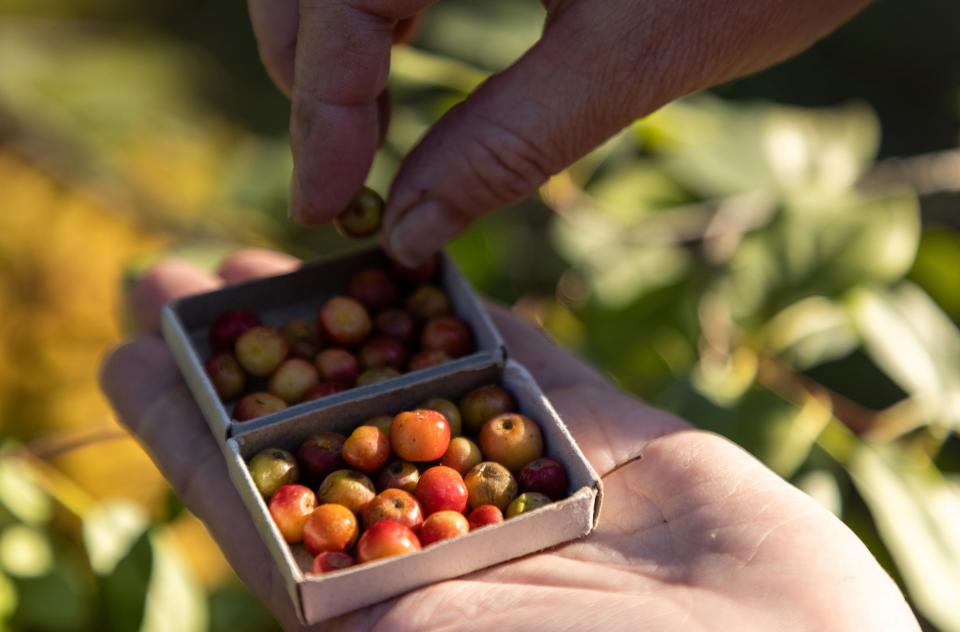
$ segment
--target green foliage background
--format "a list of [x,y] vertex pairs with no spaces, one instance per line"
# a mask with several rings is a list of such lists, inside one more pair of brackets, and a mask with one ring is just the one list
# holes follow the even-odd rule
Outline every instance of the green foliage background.
[[[800,57],[769,71],[682,101],[638,122],[544,187],[539,196],[486,218],[449,248],[478,288],[544,325],[559,341],[591,360],[627,389],[735,440],[836,513],[864,540],[904,589],[927,629],[960,630],[960,445],[954,432],[960,416],[960,46],[954,37],[960,5],[929,0],[913,3],[881,2]],[[151,261],[172,251],[210,266],[224,253],[242,245],[273,246],[307,257],[327,255],[346,245],[327,230],[303,231],[285,218],[290,161],[285,132],[288,106],[259,67],[243,4],[222,0],[134,3],[117,0],[6,0],[0,4],[0,251],[0,434],[0,630],[267,630],[276,625],[233,577],[200,524],[179,506],[141,451],[112,421],[95,385],[98,358],[125,333],[122,283]],[[376,160],[370,183],[384,191],[400,160],[431,123],[489,73],[505,66],[538,37],[543,15],[535,0],[450,0],[431,10],[413,47],[396,50],[391,84],[396,110],[388,144]]]

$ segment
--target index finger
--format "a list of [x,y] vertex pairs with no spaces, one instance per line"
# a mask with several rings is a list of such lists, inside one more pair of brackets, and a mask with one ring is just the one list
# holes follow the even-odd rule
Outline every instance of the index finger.
[[295,219],[306,224],[327,222],[345,208],[364,183],[378,143],[378,121],[377,98],[386,86],[395,27],[402,21],[413,17],[434,0],[301,0],[292,98],[291,141],[294,159],[294,176],[291,189],[290,212]]

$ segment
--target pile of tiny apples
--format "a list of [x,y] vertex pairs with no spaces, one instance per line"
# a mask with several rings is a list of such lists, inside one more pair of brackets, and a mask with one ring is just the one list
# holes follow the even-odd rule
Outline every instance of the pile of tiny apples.
[[568,495],[568,475],[562,463],[544,456],[543,436],[536,422],[517,412],[513,395],[499,385],[484,385],[466,394],[458,404],[446,399],[429,399],[416,409],[370,419],[346,435],[325,431],[309,436],[294,454],[276,447],[258,452],[248,463],[250,474],[283,538],[290,544],[301,543],[314,558],[311,572],[319,574],[378,559],[415,552],[427,546],[538,508]]
[[433,366],[468,354],[474,350],[473,335],[467,323],[451,314],[450,300],[443,290],[433,283],[436,259],[416,269],[393,265],[392,269],[373,267],[356,272],[349,281],[345,295],[334,296],[325,302],[314,320],[294,319],[276,328],[262,322],[256,314],[242,309],[222,313],[208,330],[211,354],[204,367],[219,397],[225,402],[239,398],[232,409],[233,420],[245,421],[282,410],[288,406],[330,395],[350,388],[379,382],[406,372]]

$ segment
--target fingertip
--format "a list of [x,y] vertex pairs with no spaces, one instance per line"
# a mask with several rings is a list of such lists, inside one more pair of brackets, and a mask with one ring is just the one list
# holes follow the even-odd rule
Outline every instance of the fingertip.
[[253,279],[283,274],[297,269],[302,264],[300,260],[284,253],[266,249],[251,248],[236,251],[225,258],[219,267],[217,273],[226,283],[231,284]]
[[149,268],[135,285],[131,295],[131,308],[135,321],[142,330],[149,333],[159,333],[163,306],[170,301],[183,296],[214,290],[221,286],[221,281],[212,275],[185,261],[176,259],[165,259]]
[[407,266],[414,267],[421,264],[439,251],[448,240],[454,237],[470,224],[469,217],[435,199],[428,199],[419,203],[395,220],[385,225],[382,239],[384,248],[394,259]]

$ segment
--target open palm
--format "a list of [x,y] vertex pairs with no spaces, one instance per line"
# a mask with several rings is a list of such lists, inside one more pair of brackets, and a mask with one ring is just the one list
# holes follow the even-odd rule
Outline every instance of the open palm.
[[[901,594],[859,540],[836,518],[729,441],[694,428],[623,393],[532,327],[498,308],[490,308],[512,356],[527,366],[538,380],[604,482],[605,495],[598,528],[586,538],[542,553],[418,590],[327,623],[329,628],[394,630],[481,629],[624,629],[639,630],[742,629],[879,630],[919,629]],[[103,386],[122,419],[145,446],[186,505],[204,521],[240,577],[269,605],[278,619],[290,630],[298,627],[290,602],[269,556],[227,474],[223,458],[161,340],[152,334],[125,344],[112,354],[103,368]],[[274,252],[244,251],[229,258],[216,278],[182,262],[168,261],[150,270],[135,292],[134,311],[146,331],[156,332],[161,305],[172,298],[244,279],[287,271],[298,263]]]

